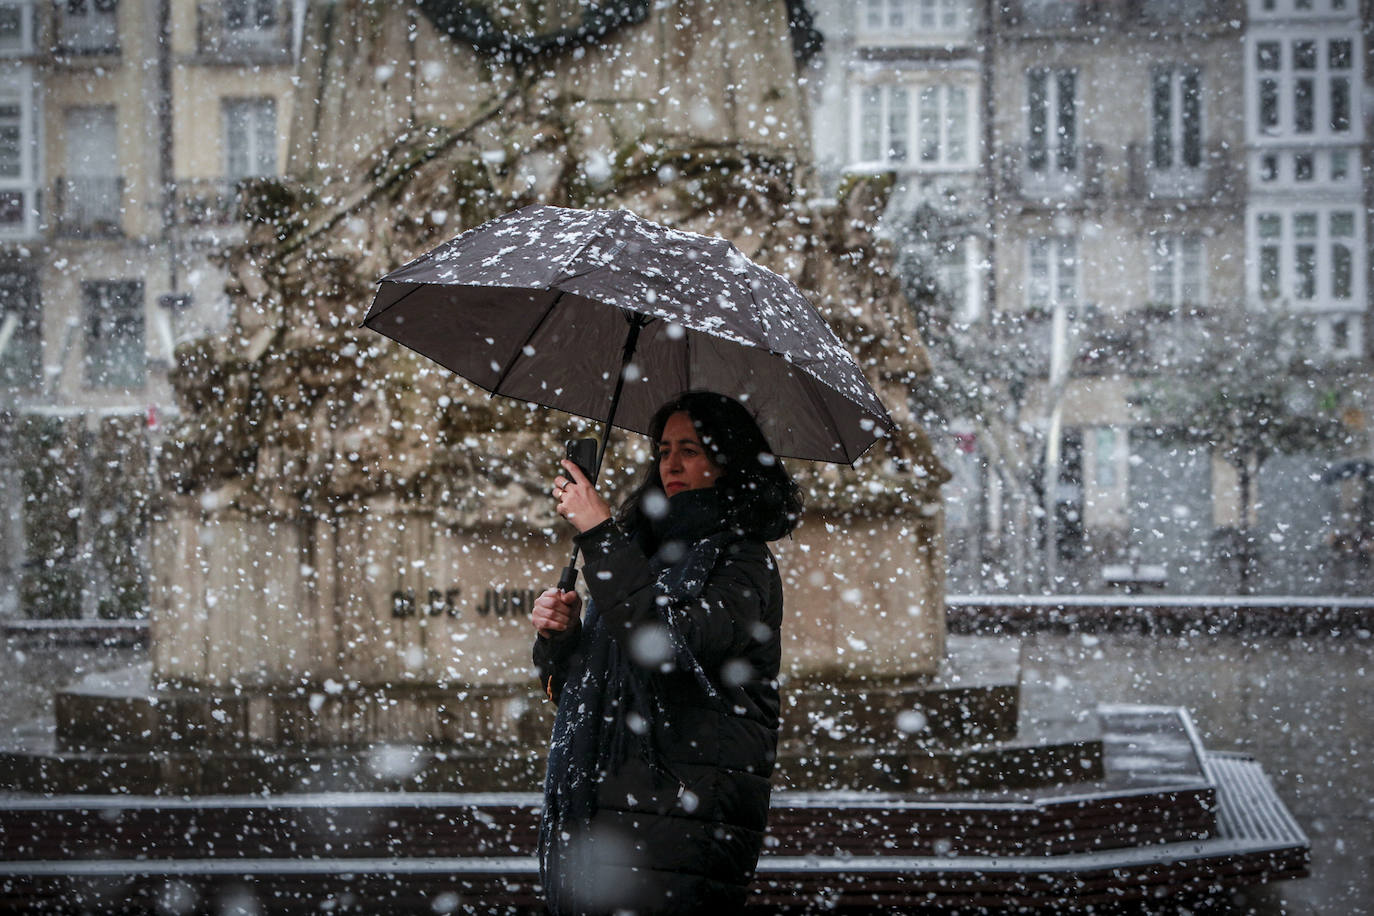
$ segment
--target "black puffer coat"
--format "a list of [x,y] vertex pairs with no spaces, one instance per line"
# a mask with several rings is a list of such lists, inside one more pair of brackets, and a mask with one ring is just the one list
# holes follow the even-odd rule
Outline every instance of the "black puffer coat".
[[[599,743],[612,749],[590,775],[587,806],[559,828],[564,848],[544,831],[540,852],[551,907],[555,912],[732,913],[741,907],[759,855],[767,817],[778,730],[779,701],[776,683],[780,662],[781,582],[774,557],[764,544],[730,535],[697,519],[683,541],[664,540],[652,558],[645,553],[653,540],[631,537],[609,522],[579,537],[585,556],[584,577],[591,599],[583,628],[556,639],[537,638],[534,655],[544,689],[561,704],[559,720],[567,725],[564,742],[576,745],[579,732],[605,724]],[[607,658],[633,670],[637,690],[621,696],[585,676],[589,658]],[[546,824],[558,818],[561,769],[569,758],[557,750],[557,725],[545,806]],[[597,639],[610,644],[596,652]]]

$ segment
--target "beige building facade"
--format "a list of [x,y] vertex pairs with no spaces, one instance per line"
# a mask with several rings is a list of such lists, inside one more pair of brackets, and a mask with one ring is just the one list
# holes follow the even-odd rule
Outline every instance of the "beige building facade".
[[147,456],[172,406],[168,375],[178,341],[224,324],[226,297],[214,254],[237,236],[232,221],[240,181],[278,173],[285,159],[297,12],[291,0],[73,0],[57,4],[33,0],[0,1],[0,339],[0,539],[6,559],[0,571],[0,614],[43,617],[123,616],[143,613],[145,586],[142,553],[147,497],[160,484]]

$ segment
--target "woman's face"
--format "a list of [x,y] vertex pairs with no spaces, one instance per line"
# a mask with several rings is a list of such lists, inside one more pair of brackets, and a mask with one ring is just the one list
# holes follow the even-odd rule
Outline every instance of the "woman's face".
[[669,416],[659,443],[659,475],[666,495],[670,497],[684,490],[713,487],[720,471],[701,441],[688,414],[683,410]]

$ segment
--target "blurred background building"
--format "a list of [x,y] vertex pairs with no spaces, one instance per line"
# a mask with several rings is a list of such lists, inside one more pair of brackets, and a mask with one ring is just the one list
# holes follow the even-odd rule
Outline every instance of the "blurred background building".
[[[1226,592],[1237,588],[1237,556],[1251,550],[1267,591],[1349,592],[1365,582],[1374,545],[1368,440],[1371,266],[1370,0],[810,0],[808,5],[825,43],[810,70],[817,185],[831,195],[854,173],[890,174],[893,191],[884,221],[939,370],[934,388],[916,394],[955,478],[947,487],[951,592],[1159,588],[1173,592]],[[215,255],[238,237],[234,219],[239,189],[284,163],[300,9],[295,0],[0,0],[0,614],[43,618],[141,615],[146,587],[142,546],[150,493],[159,485],[150,449],[168,412],[175,344],[222,326],[224,276]],[[1274,372],[1297,380],[1272,415],[1337,415],[1342,436],[1293,436],[1240,466],[1158,405],[1170,384],[1197,392],[1228,368],[1215,354],[1274,311],[1290,317]]]
[[168,378],[176,342],[222,325],[223,280],[214,255],[233,238],[237,187],[243,180],[275,173],[284,157],[297,15],[286,0],[59,0],[0,1],[0,494],[0,612],[38,617],[134,616],[143,613],[145,586],[143,546],[149,492],[157,485],[149,451],[163,417],[172,408]]
[[[834,190],[854,171],[886,170],[896,186],[885,220],[890,239],[905,252],[908,287],[940,369],[927,414],[955,480],[946,487],[952,591],[1110,591],[1118,588],[1224,593],[1241,586],[1283,592],[1342,592],[1367,581],[1372,541],[1368,454],[1370,113],[1364,110],[1372,8],[1358,0],[876,0],[850,3],[814,2],[826,45],[814,79],[817,164],[823,187]],[[1286,376],[1275,406],[1250,413],[1235,434],[1264,442],[1241,459],[1220,445],[1227,435],[1205,404],[1228,396],[1217,379],[1246,372]],[[1230,354],[1263,349],[1267,324],[1277,324],[1277,351],[1233,368]],[[1238,568],[1247,561],[1255,577],[1246,583]]]

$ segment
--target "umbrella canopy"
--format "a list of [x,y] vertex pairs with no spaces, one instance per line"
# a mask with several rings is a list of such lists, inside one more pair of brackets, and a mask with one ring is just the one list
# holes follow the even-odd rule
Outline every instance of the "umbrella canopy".
[[790,281],[758,265],[725,240],[667,228],[624,211],[581,210],[535,205],[502,216],[467,232],[384,276],[363,324],[415,350],[488,391],[599,420],[646,434],[655,409],[686,390],[707,389],[734,397],[749,407],[778,456],[851,463],[894,426],[855,360],[804,295]]

